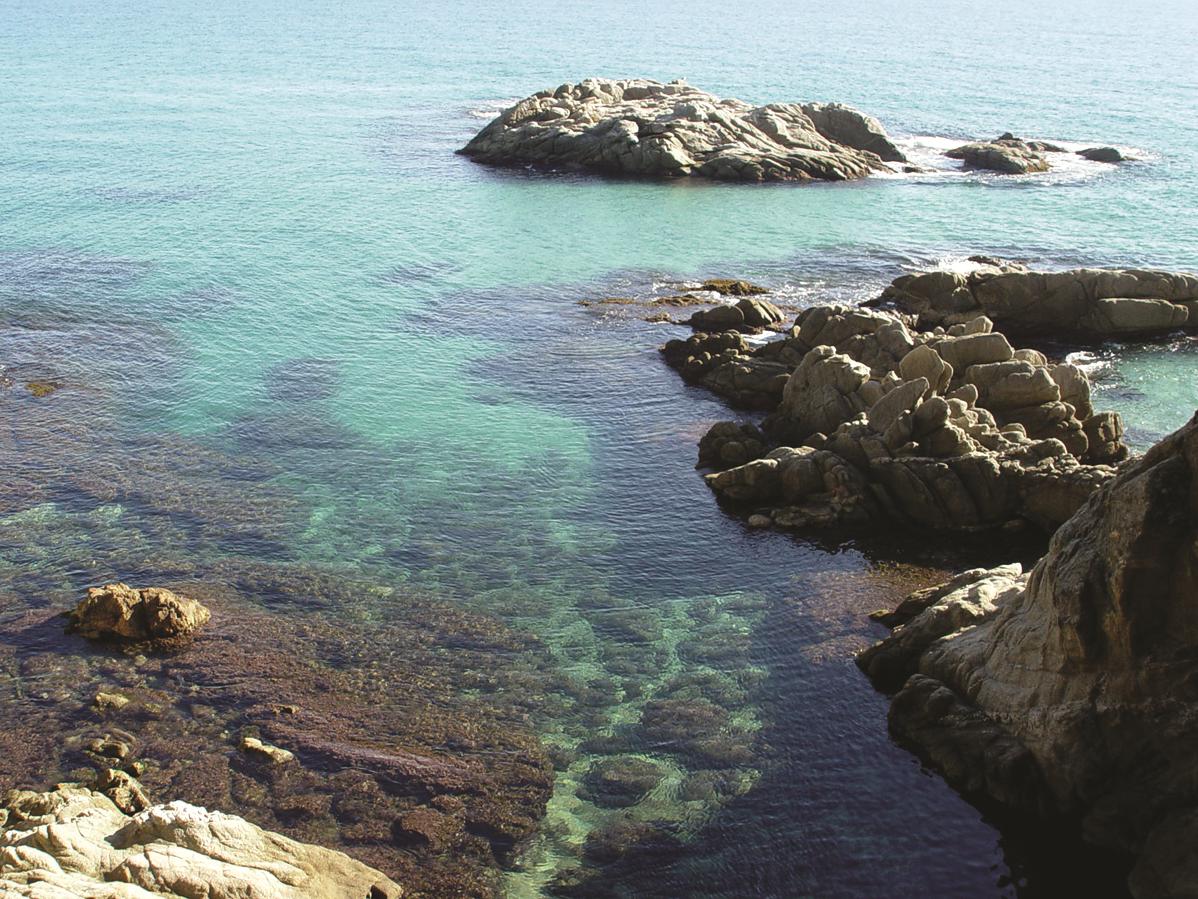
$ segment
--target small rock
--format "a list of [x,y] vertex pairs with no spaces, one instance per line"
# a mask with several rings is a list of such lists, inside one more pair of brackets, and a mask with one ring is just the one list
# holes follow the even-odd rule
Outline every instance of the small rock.
[[275,765],[286,764],[294,759],[294,754],[288,750],[277,747],[253,737],[244,737],[239,745],[243,752],[266,760]]

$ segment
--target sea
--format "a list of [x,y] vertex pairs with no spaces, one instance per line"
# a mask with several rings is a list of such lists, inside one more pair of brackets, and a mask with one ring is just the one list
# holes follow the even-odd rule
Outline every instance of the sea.
[[[97,583],[166,583],[184,556],[214,579],[231,563],[267,563],[393,586],[494,619],[543,645],[554,673],[591,687],[592,704],[557,703],[529,714],[527,726],[559,755],[553,794],[537,835],[500,862],[503,893],[515,897],[560,895],[563,872],[597,864],[588,844],[615,819],[649,822],[671,834],[669,851],[635,853],[600,878],[613,896],[801,897],[1122,895],[1121,879],[1067,840],[1035,832],[955,793],[887,734],[887,702],[854,667],[853,653],[885,633],[866,614],[960,567],[1036,558],[1042,548],[909,533],[868,539],[755,531],[717,503],[694,468],[698,436],[735,412],[665,367],[657,347],[685,330],[595,298],[676,294],[709,277],[749,278],[789,307],[868,300],[902,273],[961,266],[979,252],[1049,269],[1115,266],[1198,271],[1198,7],[1189,0],[1016,0],[984,7],[958,0],[764,0],[760,2],[289,0],[174,2],[0,1],[0,393],[0,624],[42,608],[64,610]],[[642,181],[481,166],[454,152],[503,108],[533,92],[589,77],[682,78],[711,93],[755,102],[842,101],[875,116],[925,172],[805,186]],[[1156,342],[1066,348],[1095,380],[1095,407],[1122,412],[1131,444],[1142,451],[1198,409],[1198,343],[1178,334]],[[712,707],[733,740],[718,775],[668,746],[633,753],[663,774],[639,803],[606,808],[587,787],[607,744],[662,698]],[[1076,148],[1112,144],[1137,160],[1117,166],[1074,159],[1045,174],[1014,177],[960,171],[943,149],[1007,131]],[[40,703],[21,670],[3,669],[9,721]],[[249,585],[238,601],[267,615],[292,613]],[[366,603],[354,611],[357,628],[398,612]],[[336,603],[311,610],[337,627]]]

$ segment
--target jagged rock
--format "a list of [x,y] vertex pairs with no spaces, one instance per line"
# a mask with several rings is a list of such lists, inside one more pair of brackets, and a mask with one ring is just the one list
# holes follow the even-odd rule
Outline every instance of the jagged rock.
[[88,589],[87,597],[78,604],[70,616],[72,629],[89,639],[113,639],[129,641],[171,641],[187,637],[210,620],[210,612],[200,603],[160,588],[134,589],[123,583]]
[[544,165],[641,176],[694,176],[733,181],[772,181],[847,180],[889,170],[880,154],[902,157],[874,119],[843,106],[778,104],[756,107],[738,100],[717,98],[676,80],[665,85],[656,81],[590,79],[533,94],[506,110],[483,129],[460,152],[483,163]]
[[798,441],[817,432],[831,433],[842,423],[865,411],[869,404],[859,391],[870,379],[870,369],[827,346],[820,346],[811,351],[787,379],[779,409],[779,416],[792,422],[790,435]]
[[[1192,826],[1198,806],[1198,764],[1192,751],[1198,736],[1198,629],[1194,628],[1198,586],[1198,414],[1188,424],[1121,469],[1059,529],[1025,585],[996,598],[995,609],[922,647],[903,633],[923,621],[951,615],[951,594],[939,597],[918,616],[862,657],[862,667],[888,684],[894,671],[919,669],[895,698],[890,717],[896,733],[942,770],[950,783],[1028,813],[1081,822],[1082,836],[1094,845],[1142,855],[1130,882],[1137,899],[1187,894],[1174,891],[1193,880]],[[902,665],[881,673],[876,660],[889,656],[902,657]]]
[[1005,135],[996,141],[971,143],[947,151],[945,155],[951,158],[963,160],[965,167],[990,170],[1005,174],[1025,174],[1049,171],[1049,163],[1041,152],[1022,140]]
[[66,783],[47,793],[13,791],[7,797],[3,833],[0,837],[0,896],[17,897],[87,896],[93,899],[130,899],[154,896],[215,899],[396,899],[404,894],[401,888],[382,874],[340,853],[265,831],[238,817],[207,810],[178,801],[146,809],[130,817],[103,794]]
[[1040,334],[1059,338],[1145,335],[1198,325],[1198,318],[1191,320],[1191,311],[1198,308],[1198,275],[1157,271],[1085,269],[1057,272],[1036,272],[1016,267],[984,266],[970,273],[933,272],[899,277],[883,293],[879,301],[919,317],[920,327],[951,326],[983,314],[1009,334]]
[[858,665],[881,690],[897,690],[917,669],[920,658],[933,642],[964,627],[976,624],[992,616],[1003,603],[1024,589],[1029,578],[1018,564],[987,571],[971,571],[938,588],[908,598],[906,605],[909,613],[916,604],[928,600],[924,609],[897,627],[892,636],[860,653],[857,658]]

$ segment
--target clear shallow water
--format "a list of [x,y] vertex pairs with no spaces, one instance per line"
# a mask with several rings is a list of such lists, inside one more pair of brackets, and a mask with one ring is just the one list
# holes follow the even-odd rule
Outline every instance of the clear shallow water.
[[[98,488],[67,498],[55,493],[5,530],[3,562],[14,584],[36,571],[38,602],[65,601],[110,574],[153,580],[158,553],[313,564],[423,589],[542,635],[560,667],[612,694],[599,720],[538,720],[545,739],[565,745],[620,729],[671,677],[715,674],[737,733],[756,735],[755,754],[720,801],[679,801],[669,782],[644,814],[681,822],[691,847],[664,880],[631,879],[640,893],[735,895],[1009,895],[1003,876],[1033,869],[1026,895],[1052,895],[1052,878],[885,738],[885,704],[856,673],[850,654],[874,635],[862,616],[886,595],[893,549],[815,544],[748,532],[718,510],[691,468],[696,437],[726,409],[664,371],[653,349],[670,330],[579,308],[576,301],[705,274],[755,278],[799,303],[868,297],[899,273],[983,251],[1050,266],[1128,264],[1198,269],[1198,77],[1192,52],[1198,21],[1189,5],[1029,4],[979,26],[965,3],[760,4],[747,11],[691,4],[415,5],[169,4],[0,6],[0,358],[13,381],[52,378],[66,387],[40,402],[9,392],[5,447],[56,472],[93,468],[103,453],[153,459],[133,477],[122,462],[92,479],[124,484],[115,503]],[[483,169],[452,154],[505,100],[586,75],[673,77],[746,100],[844,100],[872,113],[911,145],[1002,133],[1137,148],[1147,161],[1123,168],[1084,165],[1058,177],[1015,179],[943,174],[811,187],[641,183]],[[1192,353],[1105,349],[1104,401],[1123,412],[1141,445],[1193,413]],[[537,894],[606,813],[573,797],[590,755],[563,770],[544,837],[509,880],[513,895]],[[603,610],[633,608],[649,615],[649,643],[612,638]],[[162,510],[129,498],[140,491],[177,496],[172,546],[163,547]]]

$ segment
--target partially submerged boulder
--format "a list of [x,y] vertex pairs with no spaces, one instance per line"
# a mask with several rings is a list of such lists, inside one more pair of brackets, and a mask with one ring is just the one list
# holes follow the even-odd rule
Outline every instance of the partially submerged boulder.
[[130,817],[104,795],[74,784],[62,784],[50,792],[13,791],[7,796],[0,839],[0,896],[15,897],[85,896],[94,899],[131,899],[154,896],[181,899],[396,899],[404,894],[400,886],[379,872],[339,852],[304,843],[262,829],[238,817],[204,809],[178,801],[151,807]]
[[841,104],[773,104],[756,107],[739,100],[718,98],[679,81],[589,79],[531,95],[503,112],[458,152],[488,164],[529,164],[628,175],[664,177],[694,176],[729,181],[842,181],[890,171],[884,160],[902,161],[903,156],[876,120]]
[[1120,150],[1114,147],[1107,146],[1087,148],[1077,151],[1077,154],[1091,161],[1110,163],[1117,163],[1130,160],[1130,157],[1125,156]]
[[1005,135],[997,140],[969,143],[945,152],[946,157],[962,160],[966,168],[990,170],[1003,174],[1024,174],[1046,172],[1051,167],[1041,150],[1020,139]]
[[165,589],[152,587],[136,589],[121,582],[88,589],[87,595],[70,614],[71,628],[88,639],[108,639],[131,642],[174,641],[188,637],[210,620],[210,611],[198,602]]
[[[894,700],[890,718],[894,732],[942,770],[951,784],[1027,813],[1080,822],[1084,839],[1097,846],[1142,855],[1130,883],[1136,899],[1192,894],[1194,820],[1198,810],[1198,765],[1193,752],[1198,736],[1198,414],[1187,425],[1126,466],[1057,531],[1046,554],[1024,584],[999,571],[935,598],[926,608],[857,660],[880,688],[893,688],[910,675]],[[989,581],[1005,585],[961,615],[967,592]]]
[[900,277],[882,292],[880,303],[917,316],[922,328],[947,327],[985,315],[1008,334],[1087,338],[1120,337],[1158,334],[1181,328],[1198,327],[1198,275],[1149,270],[1081,269],[1059,272],[1032,272],[1019,265],[983,265],[968,273],[937,271]]

